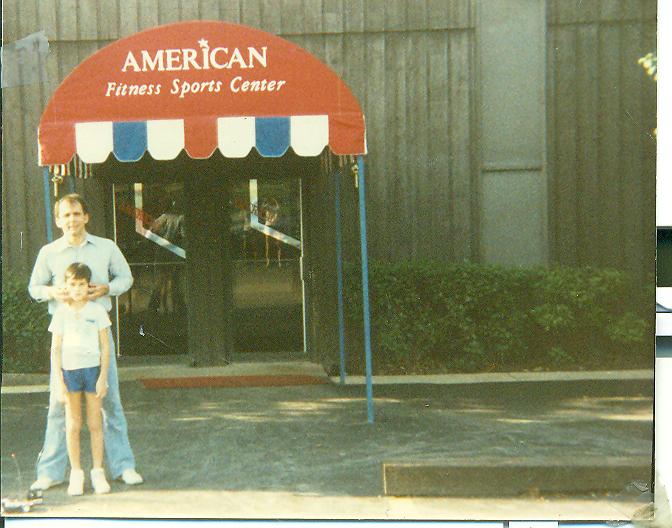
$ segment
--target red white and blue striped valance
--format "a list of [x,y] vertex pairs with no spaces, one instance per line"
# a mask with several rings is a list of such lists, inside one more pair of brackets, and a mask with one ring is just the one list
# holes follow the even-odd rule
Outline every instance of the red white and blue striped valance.
[[281,157],[291,148],[298,156],[318,156],[329,143],[329,118],[325,115],[270,117],[222,117],[217,119],[213,137],[204,142],[201,134],[189,135],[185,130],[185,121],[181,119],[128,122],[114,122],[106,121],[79,123],[75,125],[76,154],[86,163],[103,163],[112,152],[119,161],[128,162],[139,161],[147,151],[156,160],[170,160],[176,158],[184,149],[191,158],[209,158],[217,148],[223,156],[230,158],[244,158],[255,148],[263,157]]

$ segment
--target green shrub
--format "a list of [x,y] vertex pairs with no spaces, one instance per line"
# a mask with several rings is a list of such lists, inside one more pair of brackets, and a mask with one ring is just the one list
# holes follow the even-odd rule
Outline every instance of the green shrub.
[[50,361],[48,349],[48,329],[49,318],[45,304],[39,304],[30,298],[27,291],[28,278],[9,274],[3,277],[2,286],[2,317],[3,321],[2,372],[48,372]]
[[[650,326],[641,315],[648,308],[641,295],[634,295],[625,275],[617,271],[586,268],[512,269],[466,263],[408,262],[387,264],[373,261],[369,266],[369,289],[373,364],[375,373],[504,371],[534,369],[583,369],[633,367],[652,367],[653,351],[646,339]],[[363,351],[360,268],[349,265],[346,269],[346,320],[349,350]],[[347,369],[352,374],[363,373],[363,354],[349,354]]]

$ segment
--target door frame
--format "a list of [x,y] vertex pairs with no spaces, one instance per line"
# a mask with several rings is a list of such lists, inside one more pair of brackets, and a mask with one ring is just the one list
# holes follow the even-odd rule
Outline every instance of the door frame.
[[[297,248],[300,252],[299,261],[299,275],[301,283],[302,345],[301,355],[307,356],[309,349],[308,321],[307,290],[304,262],[305,239],[303,181],[302,176],[293,176],[284,181],[291,182],[291,192],[298,191],[299,226],[300,240]],[[113,239],[117,244],[119,235],[117,217],[117,192],[120,185],[130,185],[134,187],[133,191],[137,192],[136,184],[146,185],[146,181],[140,182],[127,180],[123,182],[112,182],[111,187],[112,198],[111,202],[112,210],[112,231]],[[120,311],[118,299],[114,298],[115,327],[115,341],[117,357],[121,357],[123,353],[120,331]],[[259,175],[244,178],[248,183],[254,180],[259,181]],[[253,198],[250,187],[250,204],[252,204]],[[144,237],[154,242],[153,237]],[[138,233],[141,237],[143,233]]]

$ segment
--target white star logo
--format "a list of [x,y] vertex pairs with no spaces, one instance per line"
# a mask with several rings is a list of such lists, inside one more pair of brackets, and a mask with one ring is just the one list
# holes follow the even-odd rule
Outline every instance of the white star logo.
[[208,48],[209,46],[208,41],[205,39],[200,39],[198,42],[199,46],[203,48]]

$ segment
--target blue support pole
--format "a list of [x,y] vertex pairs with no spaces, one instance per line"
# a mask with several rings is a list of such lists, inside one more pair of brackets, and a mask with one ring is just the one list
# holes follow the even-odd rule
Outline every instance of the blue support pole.
[[366,368],[366,383],[367,405],[368,422],[373,424],[374,420],[373,398],[372,383],[372,368],[370,330],[369,296],[368,273],[368,257],[366,233],[365,183],[364,168],[364,160],[362,155],[358,155],[358,175],[360,223],[361,262],[362,272],[362,289],[363,307],[365,352]]
[[335,199],[336,243],[336,258],[338,293],[338,314],[339,330],[340,376],[340,385],[345,384],[346,371],[345,370],[345,342],[344,319],[343,283],[342,246],[341,213],[340,183],[341,173],[339,169],[335,174]]
[[53,240],[52,217],[51,194],[49,172],[49,167],[43,167],[43,179],[44,195],[45,211],[46,233],[48,242],[54,241]]

